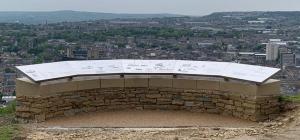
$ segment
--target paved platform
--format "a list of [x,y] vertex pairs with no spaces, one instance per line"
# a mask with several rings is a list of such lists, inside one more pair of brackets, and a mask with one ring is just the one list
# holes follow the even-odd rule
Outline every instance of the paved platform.
[[127,128],[136,127],[140,128],[159,127],[191,127],[195,126],[206,127],[222,127],[243,128],[254,127],[258,125],[257,123],[245,120],[234,118],[230,116],[224,116],[213,114],[201,113],[182,111],[143,111],[129,110],[127,111],[113,111],[99,112],[84,114],[79,114],[75,116],[68,117],[56,118],[52,119],[40,124],[41,126],[46,127],[63,127],[67,128],[98,127],[105,127],[109,128],[114,127],[122,127]]

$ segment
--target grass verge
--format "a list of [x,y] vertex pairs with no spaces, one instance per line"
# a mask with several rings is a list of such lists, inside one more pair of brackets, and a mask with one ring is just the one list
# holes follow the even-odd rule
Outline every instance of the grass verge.
[[18,132],[18,128],[17,125],[11,124],[5,124],[7,125],[0,126],[0,140],[10,140],[14,138]]
[[15,115],[14,114],[14,113],[16,109],[16,103],[17,102],[13,101],[6,106],[7,107],[0,108],[0,117],[7,116]]
[[284,101],[296,103],[300,103],[300,93],[299,93],[295,95],[289,95],[281,96],[281,100]]
[[0,109],[0,140],[10,140],[14,138],[18,133],[18,126],[19,125],[15,124],[14,118],[14,114],[16,106],[16,102],[14,101],[13,101],[5,107],[1,108]]

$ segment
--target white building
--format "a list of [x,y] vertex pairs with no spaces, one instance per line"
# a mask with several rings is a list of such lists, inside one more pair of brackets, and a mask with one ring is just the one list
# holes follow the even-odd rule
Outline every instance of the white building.
[[279,57],[279,47],[281,46],[285,46],[288,44],[285,42],[283,42],[279,39],[270,39],[269,43],[267,43],[266,48],[266,60],[269,61],[276,61]]

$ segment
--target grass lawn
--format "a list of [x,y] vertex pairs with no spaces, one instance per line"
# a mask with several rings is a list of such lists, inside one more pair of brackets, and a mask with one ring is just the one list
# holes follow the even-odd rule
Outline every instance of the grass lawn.
[[3,108],[0,108],[0,140],[10,140],[14,138],[18,132],[18,126],[15,124],[14,123],[13,119],[14,121],[15,104],[17,103],[13,102],[7,106]]
[[300,103],[300,93],[299,93],[295,95],[289,95],[283,96],[280,98],[284,101],[287,101],[296,103]]
[[12,102],[5,107],[4,108],[0,108],[0,117],[3,116],[9,116],[14,115],[15,110],[16,106],[16,102],[14,101]]
[[12,124],[6,124],[2,126],[0,126],[0,140],[11,140],[18,132],[17,126]]

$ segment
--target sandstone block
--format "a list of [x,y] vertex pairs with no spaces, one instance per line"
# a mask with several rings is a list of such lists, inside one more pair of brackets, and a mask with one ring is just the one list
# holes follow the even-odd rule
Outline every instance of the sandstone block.
[[29,79],[25,78],[20,78],[16,79],[16,90],[17,100],[22,101],[24,100],[22,99],[26,99],[25,96],[39,96],[40,94],[39,89],[39,85],[32,82]]
[[16,115],[17,117],[24,118],[29,118],[33,115],[31,113],[27,112],[17,112]]
[[184,101],[184,106],[190,107],[195,106],[194,103],[195,102],[187,101],[185,103]]
[[182,98],[183,100],[192,101],[196,100],[196,97],[192,96],[182,96]]
[[125,82],[124,79],[101,79],[101,88],[123,88],[125,86],[124,83]]
[[256,109],[260,108],[260,106],[256,104],[250,103],[245,102],[245,103],[242,104],[243,107],[249,108]]
[[204,102],[204,107],[207,109],[212,109],[216,108],[216,104],[215,104],[211,102]]
[[40,115],[35,115],[35,121],[40,122],[44,122],[46,119],[46,115],[44,114],[38,114]]
[[146,94],[146,98],[160,98],[161,96],[161,94]]
[[242,102],[236,101],[234,101],[234,106],[239,107],[241,107],[242,106]]
[[241,112],[245,111],[244,110],[244,108],[240,107],[236,107],[236,111]]
[[157,100],[157,104],[160,105],[165,105],[172,104],[172,100],[171,99],[159,98]]
[[148,83],[149,85],[148,80],[149,79],[143,78],[133,78],[131,79],[125,79],[125,87],[148,87]]
[[210,97],[206,97],[205,96],[197,98],[197,100],[205,102],[211,102],[212,100],[212,98]]
[[218,107],[225,107],[225,105],[226,104],[222,103],[217,102],[216,105]]
[[246,84],[235,82],[220,82],[220,90],[222,91],[226,91],[233,94],[240,95],[255,96],[257,92],[257,86],[254,84]]
[[77,90],[77,86],[76,82],[70,81],[66,82],[64,82],[60,83],[50,84],[40,85],[39,88],[39,93],[43,96],[52,96],[58,93],[68,92],[75,91]]
[[178,89],[197,89],[197,81],[195,80],[179,79],[173,79],[173,88]]
[[29,112],[31,108],[30,107],[22,106],[17,106],[16,108],[16,112]]
[[139,98],[128,98],[128,101],[132,102],[130,101],[138,102],[139,100]]
[[201,80],[197,80],[197,89],[212,90],[219,90],[220,86],[219,88],[219,81],[215,81]]
[[232,110],[234,109],[234,106],[230,105],[225,105],[225,109]]
[[44,110],[37,108],[30,108],[30,112],[37,114],[42,112]]
[[142,98],[140,100],[141,103],[145,103],[154,104],[156,103],[156,99]]
[[156,78],[149,78],[149,87],[161,87],[168,88],[172,88],[172,83],[173,85],[172,79],[168,79]]
[[184,103],[184,101],[182,100],[176,100],[176,99],[172,101],[172,104],[175,105],[183,105]]
[[263,84],[258,87],[257,95],[260,96],[265,96],[276,95],[280,95],[280,81],[278,80],[271,79],[269,80]]
[[255,109],[249,108],[245,108],[244,113],[249,115],[253,115],[258,113],[259,112]]
[[101,87],[100,84],[100,80],[98,79],[94,80],[90,80],[80,81],[76,81],[77,86],[77,90],[82,90],[93,89],[97,89]]

